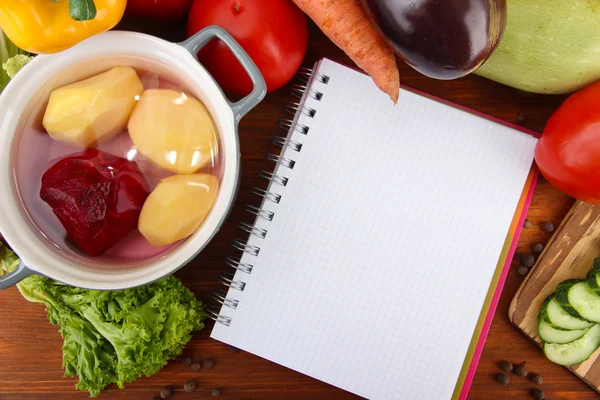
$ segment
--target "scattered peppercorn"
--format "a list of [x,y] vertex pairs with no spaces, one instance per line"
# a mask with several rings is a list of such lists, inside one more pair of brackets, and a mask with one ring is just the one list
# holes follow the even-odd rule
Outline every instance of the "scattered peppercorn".
[[523,377],[527,376],[528,373],[525,365],[527,364],[524,361],[523,363],[516,366],[513,371],[515,374],[516,375],[520,377]]
[[544,400],[545,398],[545,394],[543,390],[536,388],[532,390],[533,396],[535,400]]
[[520,257],[520,261],[522,265],[528,267],[532,267],[535,263],[535,257],[534,255],[530,253],[525,253],[527,254],[522,254]]
[[195,372],[201,369],[202,367],[201,363],[199,362],[195,362],[191,364],[191,370]]
[[518,113],[517,116],[517,124],[521,126],[526,122],[526,118],[524,114]]
[[523,225],[524,228],[528,228],[531,227],[532,223],[527,219],[525,219]]
[[193,392],[196,388],[196,382],[191,380],[189,380],[185,382],[184,386],[184,390],[187,392]]
[[495,375],[497,381],[503,385],[507,385],[509,383],[509,379],[507,375],[503,373],[497,373],[496,376]]
[[522,276],[524,276],[528,274],[529,270],[529,268],[525,266],[519,266],[517,270],[518,273]]
[[500,367],[503,371],[507,372],[511,372],[513,370],[513,366],[511,362],[505,360],[500,363]]
[[204,361],[204,368],[209,369],[213,367],[214,367],[215,364],[213,360],[209,358]]
[[172,394],[172,388],[167,386],[167,387],[162,388],[160,392],[160,397],[161,399],[165,399],[169,398]]
[[219,388],[213,388],[211,393],[213,397],[219,397],[221,394],[221,389]]
[[541,253],[543,251],[544,247],[544,245],[540,243],[536,243],[538,244],[533,245],[532,250],[536,253]]
[[531,379],[536,385],[540,385],[543,383],[543,379],[541,375],[539,374],[534,374],[536,373],[532,374]]
[[239,349],[233,346],[229,346],[229,352],[231,353],[235,353],[239,352]]
[[182,363],[183,365],[188,366],[192,364],[192,358],[189,356],[185,356],[184,358],[183,356]]
[[550,233],[554,231],[555,227],[554,226],[551,222],[544,222],[543,224],[542,222],[541,229],[545,232]]

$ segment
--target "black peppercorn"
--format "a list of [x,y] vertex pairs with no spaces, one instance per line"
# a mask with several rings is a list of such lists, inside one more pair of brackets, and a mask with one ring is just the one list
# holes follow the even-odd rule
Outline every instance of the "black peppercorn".
[[500,367],[503,371],[507,372],[511,372],[513,370],[513,366],[511,362],[505,360],[500,363]]
[[235,353],[239,352],[239,349],[233,346],[229,346],[229,352],[231,353]]
[[214,388],[211,393],[213,397],[219,397],[221,394],[221,389],[219,388]]
[[532,267],[535,263],[535,257],[533,254],[529,253],[525,254],[522,254],[520,257],[520,261],[522,265],[528,267]]
[[539,374],[532,374],[531,379],[536,385],[541,385],[543,383],[543,379],[541,375]]
[[524,228],[528,228],[531,227],[532,223],[527,219],[525,219],[523,225]]
[[172,388],[170,387],[165,387],[161,389],[160,393],[160,397],[161,399],[165,399],[169,398],[172,394]]
[[551,222],[544,222],[543,224],[542,222],[541,229],[545,232],[550,233],[554,231],[555,227],[554,226]]
[[204,361],[204,368],[208,369],[212,368],[215,364],[213,360],[209,358]]
[[516,375],[520,377],[524,377],[527,376],[528,373],[525,364],[527,363],[523,362],[525,363],[520,364],[515,367],[513,371],[515,374]]
[[187,392],[191,392],[195,390],[196,388],[196,382],[194,381],[189,380],[185,382],[184,386],[184,390]]
[[526,122],[526,118],[524,114],[518,113],[517,116],[517,124],[521,126]]
[[188,366],[192,364],[192,358],[190,356],[186,356],[182,358],[182,364],[186,366]]
[[532,390],[532,393],[535,400],[545,400],[545,394],[543,390],[537,388]]
[[518,273],[523,276],[527,275],[529,271],[529,268],[525,266],[519,266],[519,268],[517,270]]
[[538,243],[532,246],[533,253],[541,253],[543,251],[544,247],[544,245],[540,243]]
[[201,369],[202,367],[201,363],[199,362],[195,362],[191,364],[191,370],[195,372]]
[[503,373],[499,373],[495,375],[497,381],[503,385],[507,385],[509,383],[509,379],[507,375]]

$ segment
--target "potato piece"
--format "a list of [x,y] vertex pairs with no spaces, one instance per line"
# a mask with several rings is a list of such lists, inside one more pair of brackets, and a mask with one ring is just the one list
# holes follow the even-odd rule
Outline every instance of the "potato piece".
[[142,208],[137,228],[153,247],[161,247],[185,238],[194,233],[205,219],[212,207],[216,198],[219,186],[218,180],[215,176],[207,174],[192,174],[188,175],[175,175],[162,179],[146,200]]
[[216,157],[218,151],[217,136],[217,130],[210,114],[204,105],[195,98],[180,91],[169,89],[152,89],[144,91],[129,120],[128,129],[132,140],[139,152],[149,158],[159,167],[170,172],[189,174],[197,171]]
[[129,117],[136,103],[143,91],[143,86],[134,69],[130,67],[116,67],[108,71],[84,80],[52,90],[43,120],[43,126],[52,138],[70,145],[84,149],[110,139],[126,128]]

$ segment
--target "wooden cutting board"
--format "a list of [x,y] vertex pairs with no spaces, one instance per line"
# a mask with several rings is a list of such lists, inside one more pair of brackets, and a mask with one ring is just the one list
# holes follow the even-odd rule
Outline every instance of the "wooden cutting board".
[[[591,269],[594,258],[600,256],[600,206],[581,202],[576,202],[553,235],[513,299],[509,308],[509,317],[512,323],[527,336],[536,342],[541,348],[541,342],[537,333],[538,313],[541,305],[547,296],[553,293],[560,282],[570,278],[585,278],[587,273]],[[600,360],[596,362],[600,354],[599,348],[588,360],[580,364],[569,367],[571,371],[594,389],[600,393]]]

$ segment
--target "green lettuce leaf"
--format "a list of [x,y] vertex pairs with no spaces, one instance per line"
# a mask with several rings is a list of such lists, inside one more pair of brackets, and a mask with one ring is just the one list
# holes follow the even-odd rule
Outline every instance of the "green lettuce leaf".
[[10,80],[16,73],[20,69],[28,62],[32,59],[31,54],[19,48],[11,42],[4,32],[0,30],[0,64],[2,64],[2,69],[0,69],[0,92],[4,89]]
[[11,272],[16,269],[20,265],[20,261],[13,251],[0,240],[0,274]]
[[[60,327],[60,332],[63,338],[63,365],[66,376],[79,376],[76,389],[89,391],[91,397],[97,396],[102,389],[113,382],[120,388],[138,378],[155,374],[172,358],[180,354],[195,332],[202,329],[207,315],[201,302],[175,277],[169,276],[151,284],[125,290],[105,291],[91,290],[71,287],[42,276],[32,275],[16,285],[27,300],[45,305],[50,322]],[[0,260],[5,271],[14,270],[20,261],[8,247],[3,246]]]
[[14,78],[17,72],[30,61],[34,58],[23,54],[19,54],[9,59],[1,65],[2,67],[10,79]]

